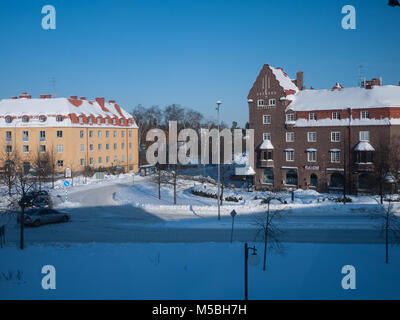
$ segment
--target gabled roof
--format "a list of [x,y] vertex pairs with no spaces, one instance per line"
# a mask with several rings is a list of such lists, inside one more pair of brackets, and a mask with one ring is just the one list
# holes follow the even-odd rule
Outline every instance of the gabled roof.
[[360,141],[356,146],[354,149],[356,151],[375,151],[375,150],[369,142],[365,141]]
[[274,148],[270,140],[267,139],[263,141],[259,148],[261,150],[265,150],[274,149]]
[[345,109],[349,108],[356,109],[368,108],[387,107],[400,107],[400,86],[395,86],[390,85],[386,86],[375,86],[371,89],[367,89],[359,87],[345,88],[338,90],[330,90],[326,89],[322,90],[305,90],[297,92],[296,94],[292,96],[292,100],[287,109],[295,111],[331,110]]
[[280,85],[285,91],[286,94],[288,95],[297,93],[299,90],[298,88],[284,71],[281,67],[276,68],[269,66],[269,67],[275,76]]

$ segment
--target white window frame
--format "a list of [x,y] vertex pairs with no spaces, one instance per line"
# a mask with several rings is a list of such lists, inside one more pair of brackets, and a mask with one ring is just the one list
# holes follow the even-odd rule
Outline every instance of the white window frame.
[[64,163],[63,160],[57,160],[57,167],[59,168],[63,168],[64,167]]
[[[331,142],[340,142],[341,140],[341,132],[339,131],[332,131],[331,134]],[[338,139],[335,138],[339,137],[338,138]]]
[[295,122],[295,114],[293,113],[290,113],[286,114],[286,122]]
[[309,113],[309,120],[317,120],[317,113],[316,112],[313,112]]
[[263,135],[263,140],[265,141],[266,140],[270,140],[271,142],[271,133],[267,132],[264,132]]
[[331,153],[331,163],[340,163],[341,153],[340,151],[333,151],[329,152]]
[[265,106],[265,102],[264,99],[258,99],[257,104],[258,107],[264,107]]
[[57,153],[63,153],[63,146],[64,145],[60,144],[58,145],[57,145],[56,149],[57,147]]
[[295,155],[294,150],[287,150],[285,151],[286,155],[286,161],[289,162],[294,162],[295,160]]
[[275,98],[271,98],[270,100],[269,98],[269,106],[276,106],[276,99]]
[[[370,141],[370,131],[360,131],[359,134],[359,141]],[[368,139],[365,138],[365,135],[369,136],[368,137]]]
[[340,111],[336,111],[332,112],[332,119],[335,120],[340,120],[340,115],[341,117]]
[[294,142],[295,139],[294,132],[286,132],[286,142]]
[[307,161],[310,162],[317,162],[317,151],[307,151]]
[[[317,133],[315,132],[307,132],[307,141],[310,142],[317,142]],[[314,139],[311,139],[312,136],[314,136]]]
[[368,110],[362,110],[360,113],[360,119],[369,119],[370,117],[370,111]]
[[271,116],[269,114],[265,114],[264,116],[263,114],[263,124],[268,125],[266,124],[271,124]]

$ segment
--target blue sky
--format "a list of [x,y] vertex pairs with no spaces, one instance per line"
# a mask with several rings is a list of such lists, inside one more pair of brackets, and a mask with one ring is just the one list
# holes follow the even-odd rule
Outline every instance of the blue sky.
[[[39,1],[1,0],[0,5],[0,67],[0,98],[8,98],[25,90],[34,96],[53,92],[50,78],[55,76],[57,96],[77,95],[90,97],[103,96],[107,99],[114,99],[130,111],[136,104],[165,106],[174,102],[198,110],[209,116],[215,116],[215,101],[222,99],[221,116],[229,125],[234,119],[242,125],[249,119],[246,96],[264,62],[281,67],[294,79],[297,70],[304,71],[305,85],[320,88],[332,87],[337,80],[347,87],[356,85],[359,65],[364,65],[364,74],[369,78],[382,76],[384,84],[397,84],[400,80],[400,7],[389,7],[386,0],[308,1],[280,0],[169,0],[113,1],[97,0]],[[56,7],[57,30],[42,30],[41,25],[41,7],[48,3]],[[343,30],[341,26],[341,8],[347,4],[355,5],[357,16],[357,30]]]

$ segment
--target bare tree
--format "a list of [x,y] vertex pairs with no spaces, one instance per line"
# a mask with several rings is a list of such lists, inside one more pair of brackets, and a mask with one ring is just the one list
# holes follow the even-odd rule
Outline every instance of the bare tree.
[[37,176],[39,188],[40,191],[42,187],[42,183],[46,181],[46,178],[50,175],[51,171],[49,160],[49,156],[47,152],[42,152],[40,151],[40,147],[38,146],[33,156],[33,162],[32,164]]
[[382,217],[385,221],[381,230],[385,232],[385,239],[386,259],[385,261],[387,265],[389,262],[389,239],[392,238],[396,244],[400,242],[400,218],[395,215],[393,208],[393,203],[390,196],[387,206],[382,205],[383,210],[382,211]]
[[376,149],[374,153],[374,157],[373,179],[373,183],[378,186],[381,204],[383,204],[384,190],[385,186],[385,182],[384,180],[387,173],[390,172],[391,166],[390,161],[388,156],[391,151],[391,146],[387,144],[380,143]]
[[280,240],[280,236],[283,232],[276,226],[275,220],[282,217],[283,210],[270,210],[270,202],[274,199],[281,201],[280,199],[274,196],[270,196],[262,201],[267,204],[267,209],[265,215],[255,217],[255,224],[258,228],[255,239],[260,233],[264,241],[263,271],[267,270],[266,269],[266,264],[267,250],[268,246],[280,253],[283,252],[283,246]]
[[57,172],[57,160],[56,149],[55,149],[53,144],[52,144],[45,154],[47,154],[48,164],[49,176],[50,174],[52,185],[53,190],[54,188],[55,180]]
[[3,152],[0,153],[1,159],[1,161],[3,164],[1,175],[1,182],[7,186],[8,194],[11,198],[12,194],[12,190],[15,183],[15,168],[14,157],[11,151],[9,152],[4,148],[2,148]]

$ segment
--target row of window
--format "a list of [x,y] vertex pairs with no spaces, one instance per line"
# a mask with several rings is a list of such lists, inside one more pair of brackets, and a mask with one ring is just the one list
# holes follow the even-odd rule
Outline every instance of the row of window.
[[[333,149],[335,150],[330,150],[331,159],[331,163],[340,163],[341,151],[340,153],[340,150]],[[307,161],[310,162],[316,162],[317,160],[317,150],[313,149],[308,149],[306,150],[307,154]],[[286,149],[285,151],[286,157],[286,161],[290,162],[294,162],[295,160],[295,151],[292,149]],[[262,160],[271,161],[273,160],[273,151],[271,150],[267,150],[269,151],[262,152],[261,157]]]
[[[93,124],[94,119],[96,119],[97,124],[101,124],[102,122],[102,118],[98,117],[99,118],[90,117],[89,116],[88,121],[89,124]],[[22,122],[27,124],[30,120],[31,119],[27,116],[23,116],[22,118]],[[6,116],[5,119],[6,123],[12,123],[13,119],[11,116]],[[67,117],[61,116],[56,116],[56,120],[57,122],[61,122]],[[46,116],[42,115],[43,116],[39,116],[39,121],[42,122],[46,122],[47,118]],[[117,124],[117,120],[116,118],[112,118],[112,124],[115,125]],[[84,123],[84,119],[81,115],[79,118],[79,123]],[[105,124],[109,124],[109,118],[104,118],[104,122]],[[122,126],[124,124],[124,120],[122,117],[119,122]],[[128,118],[128,124],[130,125],[132,124],[132,120]]]
[[[370,112],[367,110],[364,110],[360,111],[360,119],[370,119]],[[332,120],[340,120],[341,118],[341,113],[338,111],[334,111],[336,112],[332,112],[331,117]],[[286,115],[286,122],[294,122],[295,120],[295,114],[293,113],[289,113],[287,114]],[[271,123],[271,119],[270,115],[264,115],[263,118],[263,124],[269,124]],[[315,112],[310,112],[309,115],[309,120],[317,120],[317,113]]]
[[[359,134],[359,140],[362,141],[369,141],[370,139],[370,132],[368,131],[360,131]],[[341,132],[338,132],[334,131],[332,132],[331,133],[331,142],[340,142],[341,140]],[[310,142],[316,142],[317,140],[317,133],[315,132],[307,132],[307,141]],[[294,132],[286,132],[286,142],[293,142],[295,141],[295,137]],[[271,133],[265,132],[267,133],[263,133],[263,140],[271,140]]]
[[264,103],[267,102],[263,99],[259,99],[257,103],[258,107],[271,106],[276,106],[276,99],[270,99],[268,100],[268,104]]
[[[57,167],[59,168],[63,168],[64,166],[64,160],[57,160]],[[89,164],[92,165],[96,165],[95,160],[92,156],[90,159],[89,157]],[[102,165],[103,163],[103,159],[102,157],[98,157],[97,159],[97,163],[98,165]],[[111,162],[111,158],[110,156],[106,156],[105,159],[105,163],[108,164]],[[84,157],[80,159],[80,164],[81,166],[85,166],[86,165]],[[118,156],[114,156],[113,159],[113,163],[118,163]],[[125,162],[125,155],[122,155],[121,158],[121,162]],[[131,161],[133,160],[133,156],[131,155],[129,155],[129,161]],[[131,170],[134,168],[130,169]]]
[[[29,141],[29,131],[22,131],[22,141],[27,142]],[[39,134],[40,141],[46,141],[46,131],[40,131]],[[6,142],[8,142],[12,141],[12,131],[6,131]],[[56,133],[57,138],[62,138],[63,136],[63,131],[61,130],[57,130]],[[102,138],[102,131],[98,129],[97,136],[98,138]],[[90,129],[89,133],[89,137],[94,137],[94,131]],[[80,137],[84,139],[84,130],[80,130]],[[110,131],[106,129],[105,134],[106,137],[110,137]],[[113,133],[113,138],[117,137],[118,133],[118,131],[114,130]],[[125,131],[121,131],[121,137],[124,138],[125,136]],[[132,137],[132,131],[128,131],[129,137]]]

